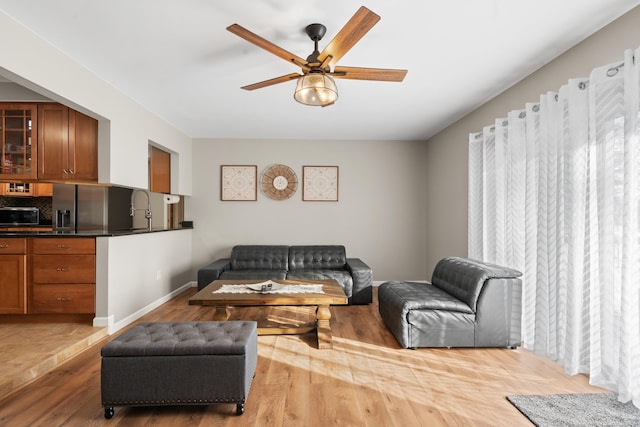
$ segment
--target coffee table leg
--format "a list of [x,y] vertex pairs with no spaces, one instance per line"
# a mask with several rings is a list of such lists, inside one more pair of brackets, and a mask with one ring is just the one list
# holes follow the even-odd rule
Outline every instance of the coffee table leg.
[[225,321],[229,319],[230,315],[229,307],[227,306],[215,306],[215,311],[213,315],[213,320],[216,321]]
[[332,335],[330,325],[331,313],[328,305],[318,305],[316,313],[316,325],[317,329],[318,349],[333,349],[332,340]]

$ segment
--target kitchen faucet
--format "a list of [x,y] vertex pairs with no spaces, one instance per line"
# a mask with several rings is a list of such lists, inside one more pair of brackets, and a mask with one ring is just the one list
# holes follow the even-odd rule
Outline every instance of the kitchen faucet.
[[[134,217],[136,210],[145,210],[145,217],[148,223],[148,230],[151,231],[152,229],[152,220],[151,222],[152,216],[151,209],[150,194],[147,190],[141,189],[134,189],[131,194],[130,215],[132,217]],[[137,192],[142,192],[146,194],[147,200],[147,208],[143,209],[135,208],[135,196]]]

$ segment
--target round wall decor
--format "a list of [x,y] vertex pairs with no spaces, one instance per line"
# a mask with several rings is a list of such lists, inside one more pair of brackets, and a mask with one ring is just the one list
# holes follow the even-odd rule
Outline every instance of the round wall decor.
[[288,166],[280,164],[276,164],[266,168],[261,177],[261,188],[265,195],[274,200],[284,200],[289,198],[296,192],[298,184],[298,179],[296,173]]

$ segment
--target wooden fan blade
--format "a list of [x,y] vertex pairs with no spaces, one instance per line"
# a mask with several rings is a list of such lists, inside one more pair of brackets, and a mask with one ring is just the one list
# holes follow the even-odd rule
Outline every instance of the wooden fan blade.
[[380,16],[362,6],[337,34],[334,38],[324,49],[317,58],[323,64],[329,55],[330,57],[329,66],[333,66],[380,20]]
[[402,82],[407,73],[407,70],[391,69],[369,68],[346,67],[336,66],[330,75],[335,78],[347,79],[366,80]]
[[301,58],[263,38],[237,24],[234,24],[227,27],[227,30],[234,34],[259,47],[281,58],[290,63],[297,64],[305,64],[308,62]]
[[242,87],[242,89],[249,90],[253,90],[273,85],[281,83],[299,78],[302,74],[294,73],[289,74],[278,77],[268,80],[253,84]]

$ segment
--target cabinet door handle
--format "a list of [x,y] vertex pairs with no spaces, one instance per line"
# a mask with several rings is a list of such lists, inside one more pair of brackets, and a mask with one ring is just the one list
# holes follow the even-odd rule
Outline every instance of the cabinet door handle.
[[8,244],[4,245],[6,244],[0,244],[0,248],[8,248],[9,246]]
[[68,246],[63,244],[59,244],[58,243],[57,248],[62,249],[66,249],[67,247]]
[[70,174],[74,174],[75,172],[74,173],[73,169],[69,169],[68,172]]
[[69,297],[59,297],[58,296],[57,301],[61,302],[65,302],[70,301],[73,299]]
[[65,272],[69,270],[64,267],[59,267],[55,269],[58,271],[63,272]]

